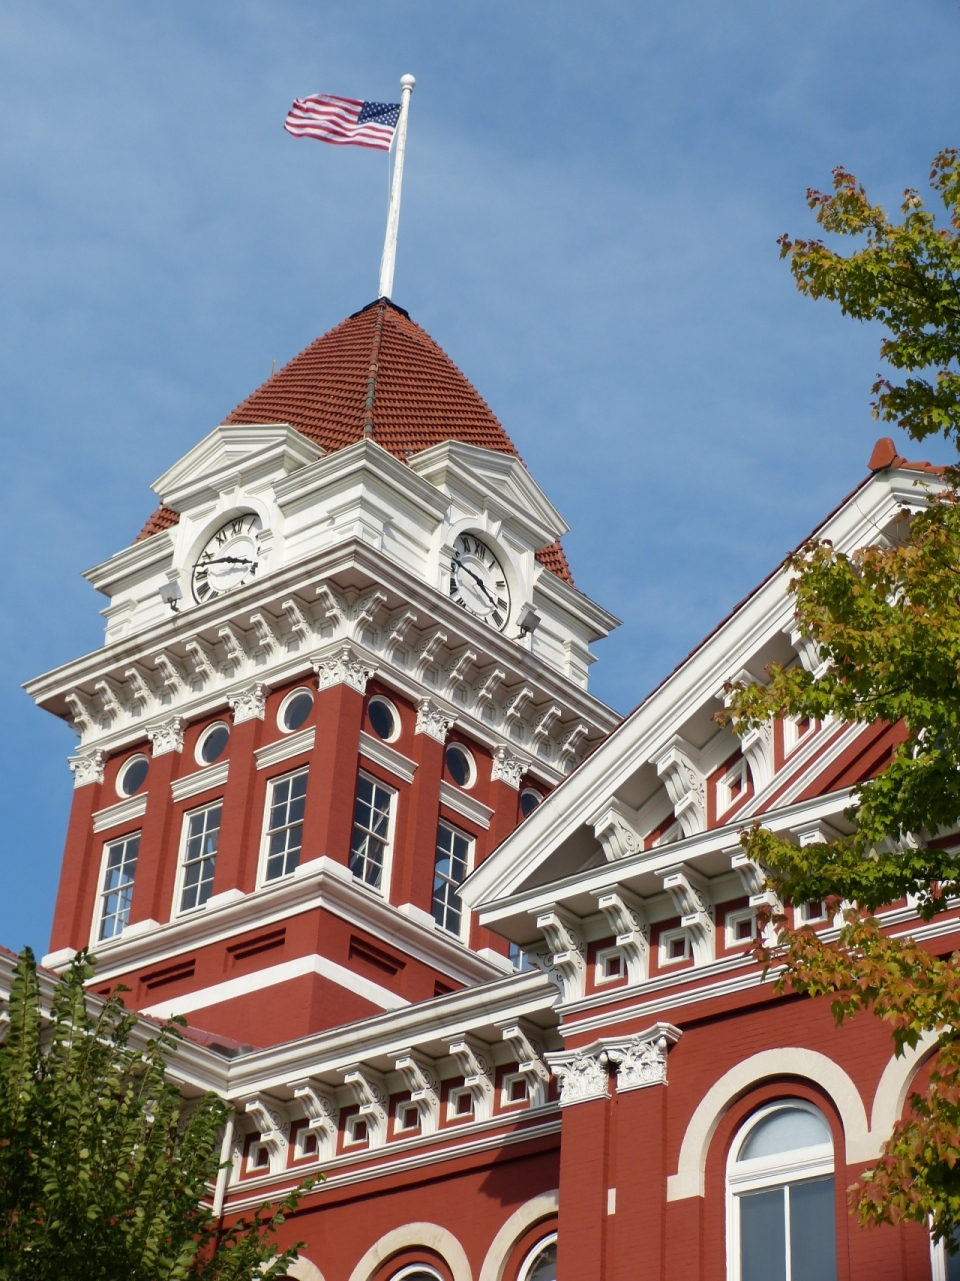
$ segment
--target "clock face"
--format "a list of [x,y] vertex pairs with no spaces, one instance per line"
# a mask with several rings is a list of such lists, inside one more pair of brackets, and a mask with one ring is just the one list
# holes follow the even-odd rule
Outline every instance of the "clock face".
[[450,565],[449,588],[451,598],[464,609],[501,630],[506,626],[510,613],[510,593],[502,566],[492,551],[472,534],[462,534],[456,539]]
[[193,570],[192,583],[193,595],[198,603],[203,603],[250,582],[256,574],[262,560],[261,541],[263,532],[260,519],[255,513],[244,513],[228,520],[210,538],[197,560]]

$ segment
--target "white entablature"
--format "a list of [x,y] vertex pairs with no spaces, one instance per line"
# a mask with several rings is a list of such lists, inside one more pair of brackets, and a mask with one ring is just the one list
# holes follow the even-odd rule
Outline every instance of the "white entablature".
[[[256,583],[353,538],[362,541],[447,595],[453,541],[464,532],[480,537],[497,557],[509,581],[510,607],[501,632],[586,688],[590,644],[606,635],[618,620],[539,564],[534,555],[564,534],[568,528],[516,457],[449,440],[410,457],[406,466],[369,439],[327,454],[289,425],[220,425],[153,484],[163,504],[180,514],[177,525],[125,549],[84,576],[111,600],[105,613],[107,645],[169,619],[173,607],[160,596],[160,588],[175,583],[182,594],[176,604],[182,617],[197,609],[193,578],[195,563],[216,531],[237,514],[250,513],[258,518]],[[527,606],[540,618],[535,631],[522,635],[518,621]]]
[[[460,896],[483,924],[549,959],[554,944],[539,923],[555,911],[565,912],[581,947],[612,932],[601,905],[610,895],[627,893],[649,923],[677,918],[692,937],[695,963],[704,964],[714,950],[713,904],[762,898],[763,875],[743,861],[738,832],[761,815],[765,825],[801,842],[806,831],[834,834],[852,830],[845,813],[855,798],[848,787],[817,794],[816,780],[854,744],[864,727],[828,721],[799,731],[788,723],[779,760],[768,727],[737,737],[730,727],[721,728],[715,719],[724,704],[726,682],[763,677],[767,664],[801,662],[815,672],[821,660],[810,642],[797,632],[787,567],[782,565],[592,753],[556,797],[549,798],[465,881]],[[892,469],[873,474],[815,533],[843,552],[902,537],[904,508],[919,510],[940,482],[927,471],[918,483],[916,470]],[[558,966],[556,970],[567,1000],[577,999],[576,983],[566,982]]]

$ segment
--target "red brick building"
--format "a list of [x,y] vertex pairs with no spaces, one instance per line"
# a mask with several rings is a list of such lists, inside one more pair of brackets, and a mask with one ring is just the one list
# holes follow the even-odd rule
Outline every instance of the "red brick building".
[[[234,1105],[215,1204],[229,1217],[321,1168],[327,1176],[283,1230],[308,1244],[292,1274],[304,1281],[642,1281],[800,1281],[952,1279],[951,1265],[917,1225],[862,1233],[846,1212],[845,1188],[877,1155],[932,1049],[894,1060],[889,1036],[869,1018],[838,1031],[826,1003],[778,997],[748,957],[764,880],[738,846],[739,828],[756,817],[801,843],[850,829],[844,814],[858,783],[885,767],[897,729],[786,721],[738,738],[715,722],[726,682],[776,661],[817,665],[818,653],[794,628],[784,568],[776,569],[624,722],[587,692],[590,649],[617,621],[576,589],[559,542],[567,527],[476,390],[404,311],[381,299],[319,339],[276,374],[153,485],[162,504],[133,544],[86,575],[107,598],[105,647],[28,684],[37,704],[75,725],[74,796],[48,966],[56,970],[85,945],[98,954],[97,993],[125,983],[137,1008],[153,1016],[184,1014],[192,1028],[174,1067],[188,1095],[214,1088]],[[879,444],[868,477],[819,529],[845,551],[890,534],[938,475]],[[922,926],[902,904],[883,916],[944,952],[958,945],[955,915]],[[831,931],[820,903],[796,908],[797,918]]]

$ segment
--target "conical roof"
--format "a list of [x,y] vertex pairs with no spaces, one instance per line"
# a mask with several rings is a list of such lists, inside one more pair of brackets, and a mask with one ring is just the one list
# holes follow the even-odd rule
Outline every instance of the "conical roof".
[[[436,342],[400,308],[383,298],[354,314],[316,340],[274,374],[226,417],[225,422],[253,424],[286,422],[329,452],[369,437],[400,459],[450,439],[519,457],[513,443],[482,397]],[[557,543],[537,554],[542,564],[572,584],[572,579],[562,548]],[[151,516],[138,537],[145,538],[176,523],[177,513],[162,507]]]

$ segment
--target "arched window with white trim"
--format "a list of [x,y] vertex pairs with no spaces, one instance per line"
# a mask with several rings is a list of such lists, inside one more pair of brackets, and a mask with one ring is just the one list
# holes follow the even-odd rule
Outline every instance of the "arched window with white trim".
[[553,1232],[541,1240],[529,1251],[520,1268],[517,1281],[556,1281],[557,1243],[557,1233]]
[[727,1164],[728,1281],[837,1281],[833,1140],[824,1113],[802,1099],[787,1099],[774,1102],[752,1115],[736,1135]]
[[413,1263],[402,1268],[391,1276],[390,1281],[444,1281],[439,1272],[433,1268],[421,1263]]

